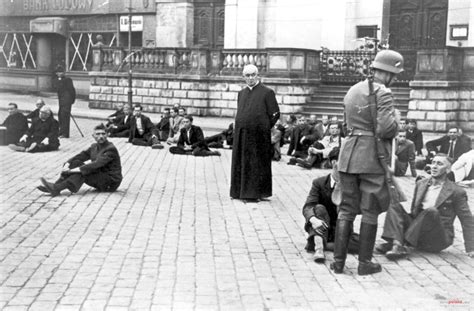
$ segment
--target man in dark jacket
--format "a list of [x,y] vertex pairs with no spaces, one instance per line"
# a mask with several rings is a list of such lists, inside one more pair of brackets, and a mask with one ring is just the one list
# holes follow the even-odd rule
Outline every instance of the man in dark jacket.
[[132,115],[132,111],[130,106],[128,104],[123,106],[123,116],[119,117],[119,118],[115,124],[110,125],[108,128],[109,137],[127,137],[127,139],[130,135],[130,127]]
[[[337,162],[339,154],[339,146],[330,151],[328,158],[332,166],[332,172],[326,176],[320,177],[313,180],[312,186],[309,194],[303,207],[303,215],[306,221],[304,227],[306,232],[308,233],[307,244],[305,248],[308,252],[314,251],[313,261],[320,263],[325,261],[325,257],[324,250],[333,250],[334,246],[335,231],[337,219],[337,208],[336,204],[338,204],[337,192],[336,188],[339,182],[339,174],[337,170]],[[348,251],[352,253],[358,252],[359,247],[358,234],[352,233],[349,244]]]
[[74,104],[76,97],[76,92],[72,80],[68,77],[65,76],[65,71],[63,67],[59,65],[56,70],[57,79],[56,84],[56,88],[58,96],[59,109],[58,113],[59,127],[59,134],[61,138],[69,138],[70,132],[70,124],[71,112],[72,104]]
[[395,176],[405,176],[408,166],[410,166],[411,176],[416,178],[417,174],[415,166],[415,147],[414,143],[406,138],[407,134],[406,130],[401,130],[403,131],[399,131],[396,143],[395,162],[395,173],[394,171]]
[[37,108],[28,114],[26,116],[27,119],[31,121],[36,118],[39,118],[39,114],[40,110],[45,104],[43,100],[41,98],[36,101],[36,106]]
[[170,152],[174,154],[182,154],[198,156],[220,156],[221,154],[217,151],[210,151],[205,141],[203,133],[201,128],[192,124],[194,118],[190,115],[183,116],[183,127],[180,131],[177,146],[170,147]]
[[43,106],[40,111],[40,117],[33,120],[31,126],[26,131],[24,135],[20,138],[18,143],[9,145],[12,150],[23,152],[44,152],[56,150],[59,148],[58,129],[58,121],[56,121],[52,115],[52,109],[48,106]]
[[22,113],[18,111],[18,107],[16,103],[8,103],[8,111],[9,115],[1,125],[6,127],[5,141],[4,144],[8,145],[17,143],[22,136],[28,129],[28,124],[27,119]]
[[171,119],[170,112],[170,108],[165,108],[164,110],[164,114],[162,115],[161,120],[157,123],[156,128],[158,132],[158,136],[160,141],[165,141],[168,139],[170,130],[170,117]]
[[130,133],[128,141],[134,145],[143,146],[150,146],[154,149],[162,149],[163,145],[159,141],[158,137],[155,132],[155,128],[150,118],[142,114],[142,106],[139,104],[134,104],[133,115],[130,122]]
[[406,127],[406,138],[414,143],[416,154],[416,155],[420,155],[422,154],[423,142],[423,135],[421,131],[417,128],[417,125],[416,120],[411,119],[407,121],[408,123]]
[[426,142],[426,148],[431,155],[436,155],[434,154],[441,153],[446,154],[455,161],[463,154],[471,149],[470,143],[465,139],[459,139],[458,127],[451,127],[448,131],[447,135],[437,139]]
[[393,260],[405,257],[408,253],[406,247],[408,245],[420,250],[430,252],[439,252],[453,244],[454,230],[453,224],[456,217],[460,220],[463,232],[465,249],[469,257],[474,258],[474,220],[468,204],[466,191],[446,178],[451,166],[452,160],[445,154],[438,154],[432,159],[431,172],[431,177],[417,182],[411,207],[411,211],[409,215],[400,204],[391,206],[386,215],[382,237],[387,243],[378,245],[376,249],[381,253],[385,253],[388,259]]
[[[54,183],[47,182],[44,178],[40,178],[42,186],[36,187],[41,191],[49,193],[53,196],[59,195],[62,190],[67,189],[73,193],[77,192],[84,183],[101,191],[106,191],[113,192],[118,188],[122,180],[121,163],[119,154],[115,146],[107,140],[106,127],[102,124],[95,127],[93,136],[96,142],[87,149],[81,152],[67,161],[63,166],[60,178]],[[90,161],[86,165],[85,161]]]

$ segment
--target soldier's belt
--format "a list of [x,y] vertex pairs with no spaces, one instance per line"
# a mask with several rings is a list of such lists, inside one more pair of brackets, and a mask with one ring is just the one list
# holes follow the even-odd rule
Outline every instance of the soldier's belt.
[[348,133],[348,136],[374,136],[374,132],[369,130],[355,129],[350,129]]

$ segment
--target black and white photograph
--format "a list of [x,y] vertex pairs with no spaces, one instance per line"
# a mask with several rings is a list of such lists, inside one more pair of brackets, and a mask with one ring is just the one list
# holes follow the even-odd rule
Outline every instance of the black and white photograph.
[[0,311],[185,311],[362,310],[474,310],[474,1],[467,0],[0,0]]

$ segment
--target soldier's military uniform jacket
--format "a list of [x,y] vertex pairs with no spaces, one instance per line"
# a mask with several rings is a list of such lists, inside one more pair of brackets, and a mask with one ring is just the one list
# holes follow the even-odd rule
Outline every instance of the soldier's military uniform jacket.
[[[339,171],[351,174],[384,174],[383,168],[379,161],[376,149],[376,139],[374,135],[374,122],[371,110],[369,98],[369,81],[365,80],[356,84],[350,88],[344,99],[344,117],[348,135],[342,144],[338,165]],[[398,125],[395,116],[395,111],[393,103],[394,99],[390,89],[374,80],[373,84],[377,105],[377,125],[376,132],[378,137],[383,140],[385,147],[385,157],[388,162],[390,159],[391,141],[395,136],[398,130]]]

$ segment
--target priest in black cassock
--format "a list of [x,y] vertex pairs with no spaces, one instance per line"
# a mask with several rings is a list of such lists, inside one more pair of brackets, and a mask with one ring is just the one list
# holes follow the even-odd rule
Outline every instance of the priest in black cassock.
[[272,179],[271,162],[273,149],[271,143],[271,129],[279,118],[280,114],[274,91],[262,84],[259,80],[257,67],[253,65],[246,65],[243,70],[243,76],[247,86],[238,93],[238,102],[234,133],[231,174],[231,183],[230,196],[235,199],[240,199],[246,201],[257,201],[272,196]]

